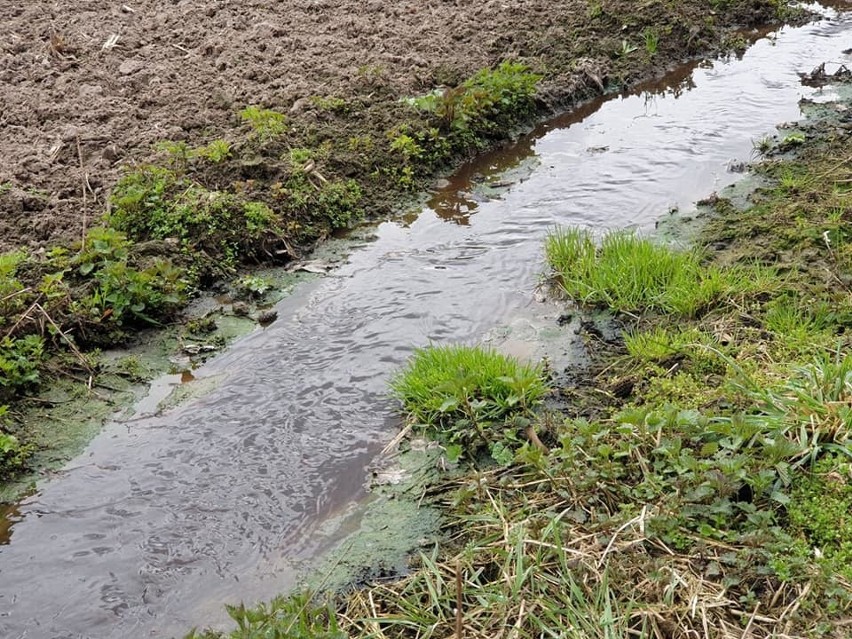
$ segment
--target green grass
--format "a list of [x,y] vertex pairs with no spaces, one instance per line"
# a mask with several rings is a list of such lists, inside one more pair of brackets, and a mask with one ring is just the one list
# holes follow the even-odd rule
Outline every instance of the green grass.
[[624,336],[625,346],[629,355],[637,361],[643,363],[663,363],[678,357],[694,357],[696,350],[721,348],[716,338],[695,328],[680,329],[657,326],[649,330],[634,330],[627,332]]
[[815,465],[813,472],[794,487],[788,509],[789,520],[792,528],[800,534],[808,549],[812,549],[817,561],[826,565],[827,570],[841,573],[848,581],[852,582],[852,465],[848,455],[827,455]]
[[548,391],[541,367],[522,363],[492,350],[476,347],[452,345],[448,346],[433,346],[416,351],[408,365],[401,370],[391,383],[392,392],[412,421],[449,442],[468,448],[486,445],[494,452],[494,444],[505,446],[504,439],[509,436],[505,429],[528,425],[532,412]]
[[695,317],[715,304],[726,295],[749,286],[745,272],[703,265],[700,252],[675,250],[629,232],[619,231],[606,234],[598,246],[590,232],[575,227],[552,231],[546,241],[546,257],[562,289],[572,298],[584,304],[600,305],[621,312],[657,311]]
[[127,234],[137,241],[175,239],[183,251],[199,260],[199,266],[208,270],[217,268],[232,269],[239,263],[268,258],[268,251],[280,242],[281,231],[278,216],[263,202],[251,201],[223,191],[212,191],[191,180],[162,167],[144,166],[124,175],[113,190],[111,211],[108,222],[111,227]]
[[659,48],[660,34],[656,29],[648,27],[643,32],[644,44],[646,52],[649,56],[655,56]]
[[458,86],[447,89],[437,89],[425,95],[408,99],[409,104],[422,112],[434,115],[447,139],[447,147],[459,150],[481,147],[489,140],[501,137],[525,123],[536,113],[535,97],[541,76],[533,72],[523,63],[504,61],[493,69],[482,69]]

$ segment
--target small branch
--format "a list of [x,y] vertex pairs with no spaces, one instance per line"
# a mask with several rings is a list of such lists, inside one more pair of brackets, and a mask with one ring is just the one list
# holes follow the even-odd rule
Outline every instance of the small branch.
[[526,431],[526,435],[528,439],[533,445],[547,455],[550,451],[548,447],[542,443],[535,430],[534,426],[532,424],[527,427]]
[[88,385],[91,389],[92,376],[94,372],[90,364],[86,358],[74,343],[62,329],[58,325],[41,305],[37,302],[34,304],[47,320],[54,328],[57,332],[66,342],[85,368],[90,374]]
[[615,531],[606,548],[598,561],[597,566],[600,569],[603,565],[607,556],[612,548],[619,534],[633,524],[639,524],[640,529],[644,529],[644,522],[647,512],[647,505],[643,505],[642,511],[638,516],[631,519],[623,524]]
[[30,286],[26,288],[22,289],[6,295],[0,299],[0,303],[5,302],[15,297],[32,291],[33,290]]
[[460,561],[457,561],[455,570],[456,584],[456,607],[455,630],[455,635],[456,639],[462,639],[463,635],[462,610],[462,588],[463,584],[461,566]]
[[28,318],[30,314],[38,305],[38,301],[41,297],[41,294],[38,299],[30,305],[30,307],[21,315],[13,326],[5,333],[4,338],[5,339],[11,336],[18,327]]
[[750,635],[752,627],[760,607],[760,602],[757,602],[754,611],[751,616],[746,627],[743,632],[742,639],[747,639]]

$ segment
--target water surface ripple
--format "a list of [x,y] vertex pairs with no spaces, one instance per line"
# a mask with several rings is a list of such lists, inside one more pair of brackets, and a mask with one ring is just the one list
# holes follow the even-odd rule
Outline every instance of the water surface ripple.
[[[800,86],[798,76],[824,61],[849,62],[850,16],[831,13],[828,19],[797,29],[787,28],[754,45],[742,59],[689,65],[634,95],[598,101],[541,127],[515,145],[465,166],[411,224],[380,224],[376,241],[356,251],[339,271],[279,304],[279,321],[247,337],[196,374],[224,377],[214,392],[163,415],[109,426],[77,459],[20,506],[9,544],[0,547],[0,637],[25,639],[160,637],[179,635],[192,625],[222,620],[222,601],[265,599],[292,585],[296,568],[331,542],[316,533],[319,524],[363,496],[364,469],[398,426],[385,393],[387,378],[415,347],[431,342],[471,342],[530,303],[540,270],[542,237],[555,224],[578,224],[597,229],[631,226],[647,228],[671,206],[685,207],[737,177],[726,170],[731,161],[749,160],[753,141],[772,131],[775,123],[798,118],[797,99],[815,92]],[[472,181],[506,170],[523,179],[497,200],[474,195]]]

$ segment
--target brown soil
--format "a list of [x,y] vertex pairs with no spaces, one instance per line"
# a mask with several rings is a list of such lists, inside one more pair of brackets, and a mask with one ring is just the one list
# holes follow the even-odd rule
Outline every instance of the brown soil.
[[[153,142],[165,139],[197,141],[225,135],[238,124],[235,112],[251,103],[289,112],[294,121],[308,116],[310,96],[358,97],[357,105],[368,104],[373,122],[377,105],[387,104],[385,120],[400,108],[398,98],[427,90],[441,83],[452,84],[503,59],[516,58],[545,73],[543,94],[551,106],[564,105],[566,99],[600,91],[607,77],[619,84],[660,69],[680,58],[716,48],[721,40],[718,27],[769,19],[768,1],[742,0],[729,15],[710,15],[703,0],[682,0],[674,10],[660,2],[638,3],[627,0],[549,2],[545,0],[476,0],[469,2],[438,0],[295,0],[291,2],[210,0],[205,2],[132,0],[125,4],[103,0],[36,1],[0,5],[0,198],[0,250],[62,242],[79,237],[84,225],[101,216],[122,164],[150,154]],[[643,51],[641,32],[647,25],[661,29],[660,46],[653,59]],[[640,47],[632,56],[615,56],[625,38]],[[357,111],[340,117],[354,123],[364,119]]]

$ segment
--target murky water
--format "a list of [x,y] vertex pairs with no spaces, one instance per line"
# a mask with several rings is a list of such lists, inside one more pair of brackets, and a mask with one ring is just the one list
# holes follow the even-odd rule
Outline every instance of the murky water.
[[0,547],[0,636],[8,638],[114,638],[179,635],[192,625],[221,620],[223,601],[265,599],[290,586],[299,566],[334,542],[334,535],[318,534],[319,525],[362,497],[366,466],[398,426],[384,391],[389,374],[403,362],[414,346],[447,341],[472,342],[530,305],[541,268],[541,242],[547,230],[557,224],[580,224],[598,229],[629,226],[648,227],[671,207],[684,207],[737,178],[726,169],[731,161],[749,160],[753,141],[772,131],[775,123],[798,118],[797,99],[814,92],[799,85],[798,75],[825,61],[851,61],[842,51],[852,46],[852,17],[831,12],[831,18],[799,29],[787,29],[759,42],[740,60],[686,66],[635,95],[598,101],[541,127],[513,146],[465,167],[415,220],[379,225],[376,241],[355,252],[340,271],[279,304],[279,321],[239,342],[229,353],[194,373],[197,378],[222,378],[214,392],[163,415],[109,426],[78,459],[18,507],[8,544]]

